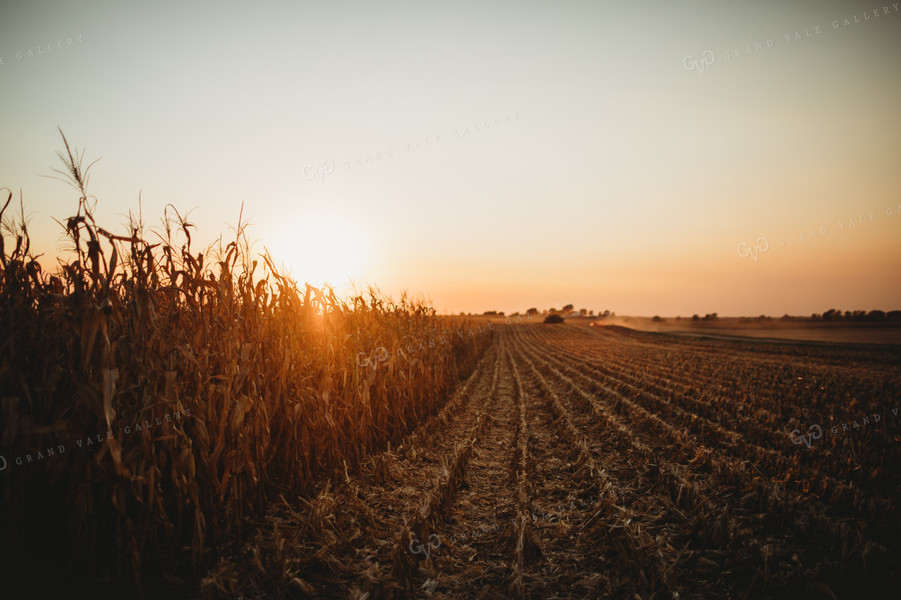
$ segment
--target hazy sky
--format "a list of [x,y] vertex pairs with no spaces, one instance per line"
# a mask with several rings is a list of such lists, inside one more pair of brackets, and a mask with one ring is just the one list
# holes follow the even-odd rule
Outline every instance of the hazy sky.
[[520,310],[566,304],[627,314],[808,314],[829,309],[898,309],[901,301],[901,4],[875,2],[456,2],[162,3],[2,1],[0,15],[0,185],[23,193],[37,247],[52,255],[62,233],[53,219],[73,215],[76,197],[63,183],[46,178],[61,146],[57,125],[89,160],[99,157],[89,188],[99,200],[98,222],[117,231],[142,192],[145,221],[156,222],[168,202],[191,213],[200,241],[209,242],[237,221],[242,200],[260,251],[265,246],[301,279],[370,282],[395,295],[401,289],[427,295],[440,311]]

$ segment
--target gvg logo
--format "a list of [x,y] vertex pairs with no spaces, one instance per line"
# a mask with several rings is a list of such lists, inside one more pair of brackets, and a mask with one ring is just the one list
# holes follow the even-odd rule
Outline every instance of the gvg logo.
[[429,558],[432,550],[439,548],[441,544],[439,535],[432,533],[429,537],[429,541],[426,543],[420,543],[418,538],[411,539],[409,546],[410,551],[414,554],[424,554],[427,560]]
[[715,62],[715,56],[713,52],[709,50],[705,50],[697,60],[691,55],[687,55],[683,60],[683,65],[687,71],[697,70],[700,74],[704,73],[706,67],[713,65]]
[[[365,353],[361,352],[357,354],[356,359],[357,365],[363,368],[371,366],[374,370],[378,368],[378,364],[382,362],[387,362],[389,358],[389,353],[386,347],[380,346],[374,350],[370,357],[366,357]],[[363,360],[360,359],[364,356]]]
[[323,183],[326,176],[335,173],[335,163],[329,160],[323,160],[321,163],[321,168],[317,168],[311,165],[306,165],[304,168],[304,175],[307,180],[313,180],[317,178]]
[[822,428],[818,425],[811,425],[807,434],[801,435],[798,429],[792,431],[789,435],[792,442],[796,445],[805,444],[806,448],[811,448],[812,441],[821,439],[823,434]]
[[750,246],[743,242],[738,244],[737,249],[738,255],[743,258],[752,257],[755,262],[758,262],[759,254],[768,251],[770,246],[767,238],[763,237],[758,237],[754,246]]

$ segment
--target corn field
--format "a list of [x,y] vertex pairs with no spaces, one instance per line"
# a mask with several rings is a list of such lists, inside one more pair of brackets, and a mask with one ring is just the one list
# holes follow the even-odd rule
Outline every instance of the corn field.
[[184,586],[215,564],[217,548],[243,537],[249,521],[277,498],[308,496],[321,481],[352,474],[369,454],[397,444],[418,422],[435,415],[490,342],[490,335],[456,335],[471,328],[471,323],[437,317],[424,303],[402,297],[396,305],[375,289],[339,301],[332,290],[300,285],[276,269],[271,256],[253,257],[245,226],[238,224],[233,241],[198,250],[192,247],[192,224],[170,206],[159,228],[145,228],[140,215],[131,217],[125,234],[113,234],[94,220],[94,202],[86,191],[89,167],[65,139],[64,170],[56,171],[78,191],[77,211],[62,223],[70,246],[53,272],[43,270],[32,247],[21,197],[17,217],[12,192],[3,193],[0,283],[0,532],[3,548],[3,590],[21,590],[24,597],[67,596],[80,586],[102,597],[145,597]]
[[331,598],[617,598],[666,600],[749,598],[883,598],[901,585],[901,516],[896,505],[901,488],[901,353],[896,346],[783,343],[679,337],[620,328],[440,317],[424,303],[402,297],[396,305],[374,288],[346,300],[281,274],[268,254],[255,258],[240,218],[232,241],[192,250],[193,224],[169,206],[159,228],[146,228],[139,213],[119,235],[96,223],[81,154],[66,146],[60,175],[78,191],[76,214],[62,223],[71,247],[54,272],[44,272],[32,249],[22,200],[16,217],[12,192],[3,197],[0,282],[0,526],[4,597],[201,598],[205,600]]

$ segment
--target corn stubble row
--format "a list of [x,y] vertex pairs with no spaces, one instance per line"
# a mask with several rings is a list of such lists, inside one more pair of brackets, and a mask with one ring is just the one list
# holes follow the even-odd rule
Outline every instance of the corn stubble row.
[[[676,390],[676,382],[686,378],[703,389],[713,389],[712,382],[744,376],[714,364],[722,357],[707,361],[710,379],[687,378],[684,371],[670,366],[660,378],[648,378],[648,367],[634,358],[641,351],[605,332],[602,343],[582,344],[575,335],[558,337],[542,368],[564,384],[608,430],[623,432],[623,439],[642,460],[657,462],[661,489],[680,490],[672,499],[686,514],[703,513],[701,537],[728,552],[728,578],[752,598],[766,590],[798,590],[812,597],[882,597],[872,592],[897,586],[897,509],[891,495],[882,493],[897,481],[897,446],[888,428],[879,439],[875,427],[857,452],[840,458],[826,445],[802,456],[784,433],[778,444],[759,446],[770,434],[764,415],[781,410],[800,412],[807,403],[804,397],[780,404],[761,399],[768,387],[781,385],[771,376],[752,380],[757,393],[744,401],[761,406],[748,421],[748,431],[720,427],[720,418],[707,422],[695,399]],[[818,380],[819,357],[860,355],[867,364],[897,356],[897,351],[873,349],[857,350],[824,347],[813,350],[802,348],[793,366],[793,378]],[[686,342],[654,339],[658,351],[649,358],[691,362],[692,356],[663,351]],[[891,389],[897,385],[897,374],[887,367],[875,386]],[[868,470],[872,484],[858,486],[852,478],[854,471]],[[652,449],[631,437],[630,432],[649,431]],[[762,360],[770,360],[774,350],[749,346]],[[867,398],[866,386],[844,384],[852,393]],[[834,412],[861,410],[832,403]],[[722,490],[731,490],[727,506],[719,498]],[[841,366],[853,375],[859,365]],[[704,400],[715,407],[712,391]],[[739,359],[750,363],[756,358],[752,355]],[[845,466],[851,460],[857,465],[853,471]],[[791,358],[791,348],[779,349]]]
[[[393,577],[409,586],[413,583],[417,569],[416,562],[407,550],[412,539],[428,540],[435,535],[440,523],[451,510],[461,487],[465,484],[466,473],[478,439],[491,427],[493,420],[490,410],[494,405],[492,401],[496,400],[500,366],[498,361],[494,366],[487,395],[489,401],[478,414],[472,428],[464,438],[455,444],[452,456],[442,463],[439,474],[408,523],[403,527],[397,539],[393,556]],[[420,441],[440,424],[450,424],[452,411],[459,408],[467,395],[471,393],[474,382],[472,376],[447,406],[450,410],[442,410],[438,417],[424,426],[421,435],[414,434],[410,440],[410,444]]]
[[[172,210],[157,231],[147,231],[139,219],[130,218],[128,236],[113,235],[94,222],[80,156],[66,145],[65,176],[81,195],[77,213],[63,224],[71,247],[56,273],[45,273],[31,250],[26,220],[8,218],[12,195],[1,199],[5,227],[0,242],[0,402],[0,456],[21,456],[94,434],[112,432],[93,450],[74,450],[31,464],[15,465],[0,472],[0,525],[7,577],[62,576],[115,583],[140,596],[148,579],[173,586],[210,566],[213,547],[242,535],[246,518],[261,512],[272,497],[310,494],[316,481],[354,469],[368,453],[400,440],[419,421],[437,412],[464,372],[472,367],[490,338],[452,335],[460,324],[436,317],[432,309],[406,298],[392,308],[376,289],[340,302],[331,290],[299,285],[276,269],[267,254],[258,265],[240,223],[234,241],[196,252],[191,247],[192,224]],[[360,367],[353,358],[376,347],[402,347],[443,336],[452,341],[374,369]],[[124,435],[122,426],[177,413],[191,417]]]

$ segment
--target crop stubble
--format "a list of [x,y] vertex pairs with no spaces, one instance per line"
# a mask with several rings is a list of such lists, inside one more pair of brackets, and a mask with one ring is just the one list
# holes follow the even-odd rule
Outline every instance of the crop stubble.
[[[517,325],[501,327],[476,371],[437,417],[424,423],[396,449],[372,456],[357,476],[329,483],[309,506],[285,507],[270,515],[246,551],[257,558],[275,531],[294,530],[286,575],[267,582],[233,564],[236,585],[251,597],[279,589],[325,597],[520,597],[547,598],[623,597],[690,598],[793,596],[802,597],[870,597],[898,584],[898,430],[890,422],[808,449],[790,443],[787,432],[817,416],[840,420],[898,397],[898,350],[830,346],[802,347],[671,338],[607,328],[592,330],[573,326]],[[271,574],[278,569],[265,558],[257,571]]]

